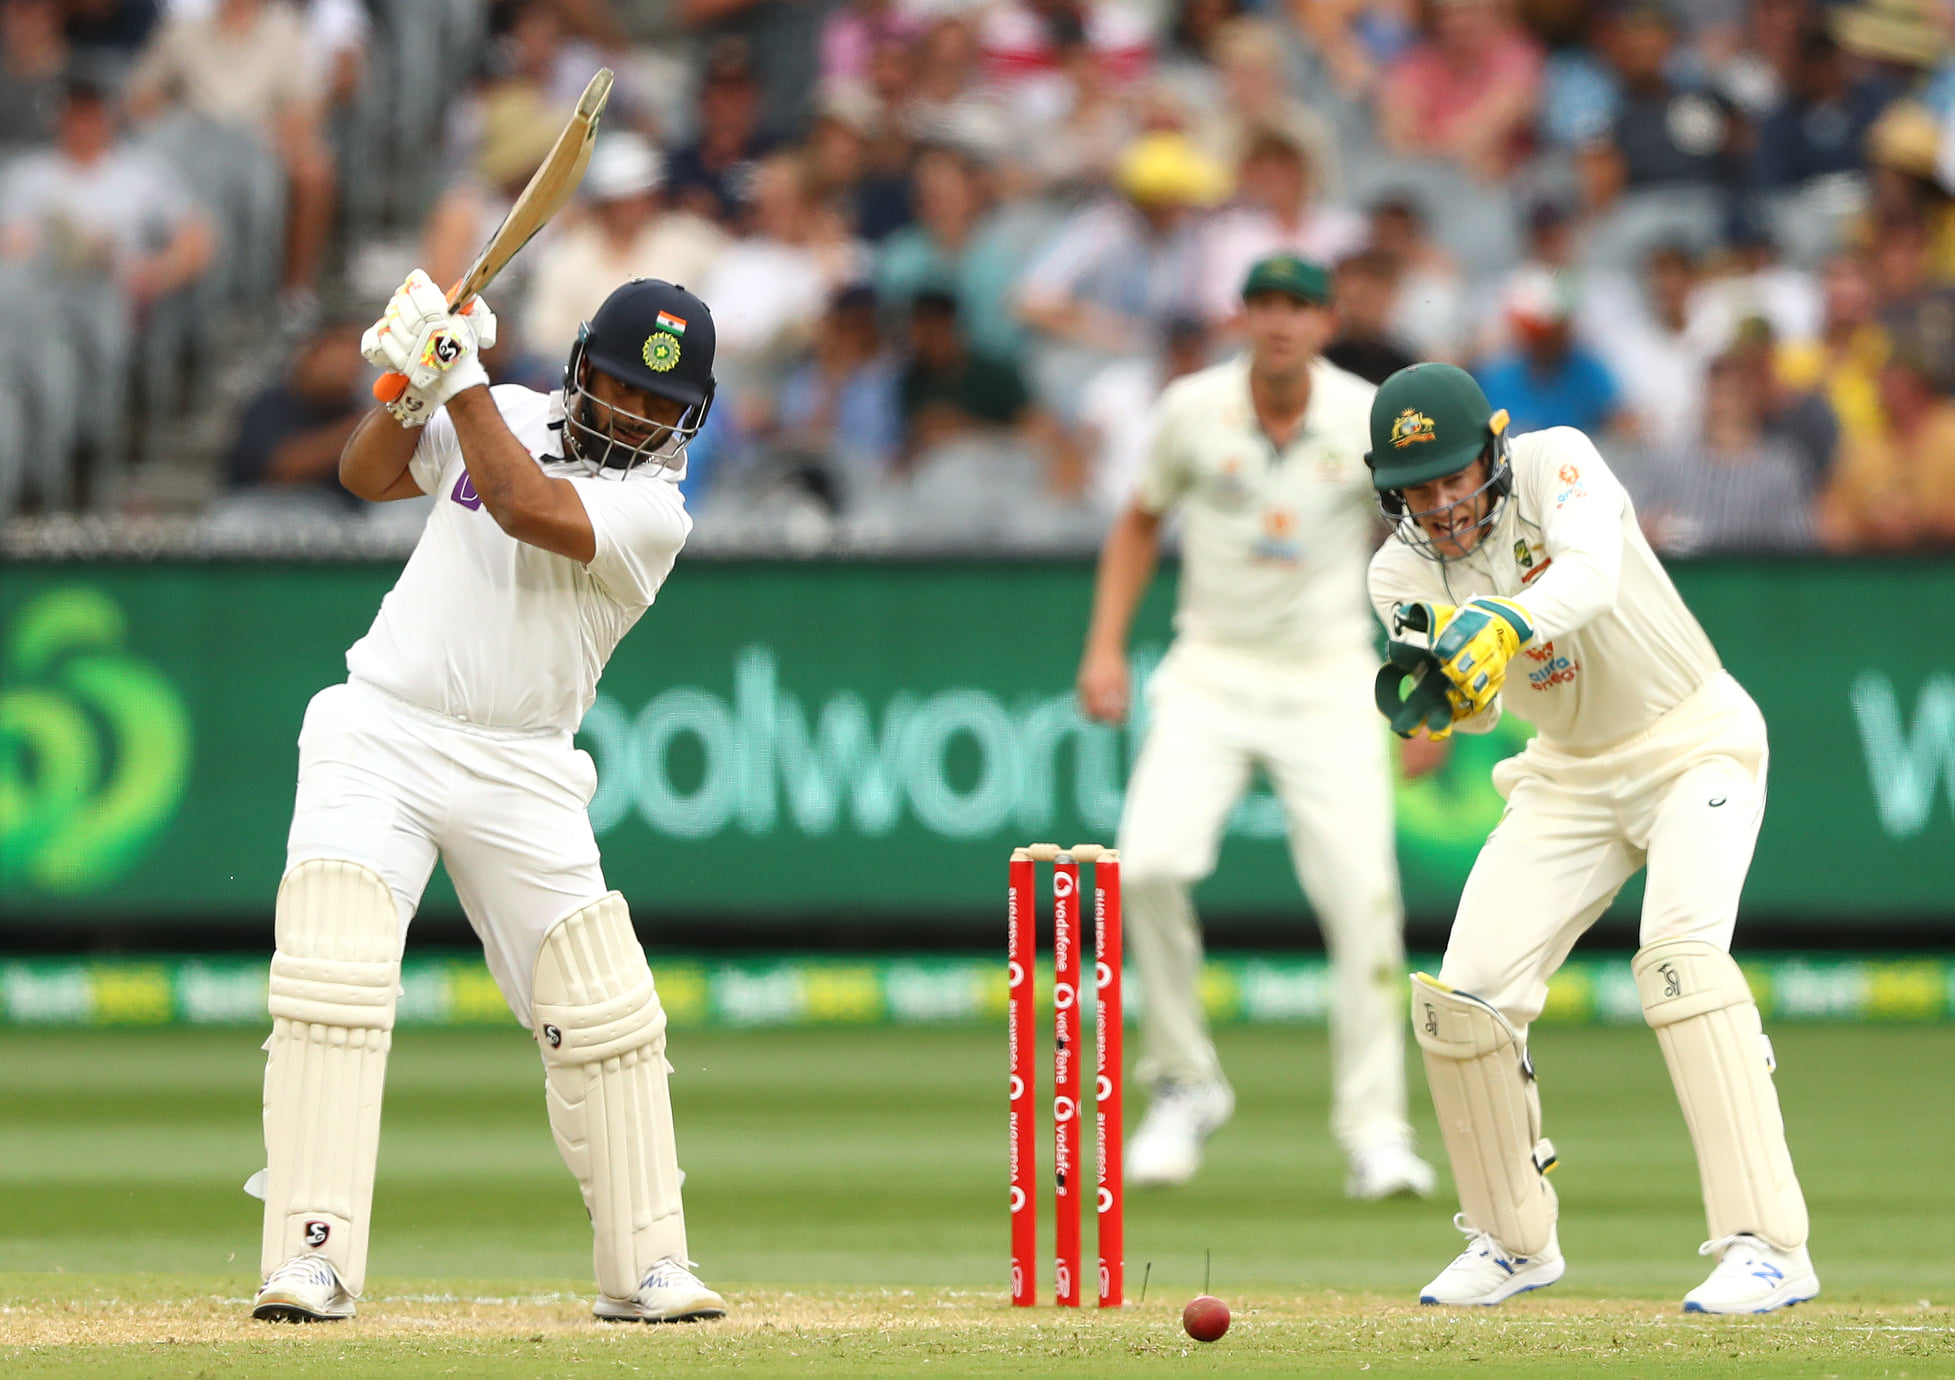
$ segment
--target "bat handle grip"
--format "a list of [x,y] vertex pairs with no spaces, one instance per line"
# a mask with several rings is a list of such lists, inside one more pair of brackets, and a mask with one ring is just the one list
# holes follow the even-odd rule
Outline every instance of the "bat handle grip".
[[[372,386],[372,393],[376,400],[382,403],[390,403],[399,399],[406,390],[408,383],[407,377],[401,373],[389,371],[381,375]],[[456,280],[448,291],[447,298],[451,311],[455,308],[466,278]]]

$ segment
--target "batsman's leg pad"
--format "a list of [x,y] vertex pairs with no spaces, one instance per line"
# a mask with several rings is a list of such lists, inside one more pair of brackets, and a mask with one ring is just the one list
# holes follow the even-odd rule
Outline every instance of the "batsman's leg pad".
[[1710,1238],[1714,1240],[1746,1232],[1788,1252],[1806,1244],[1808,1213],[1790,1156],[1772,1074],[1775,1064],[1755,1001],[1736,962],[1718,946],[1700,939],[1676,938],[1651,943],[1638,951],[1632,965],[1647,1023],[1655,1029],[1697,1153]]
[[1545,1176],[1555,1163],[1553,1145],[1541,1135],[1540,1102],[1524,1041],[1514,1027],[1490,1004],[1420,973],[1412,977],[1412,1015],[1442,1133],[1451,1160],[1465,1218],[1515,1256],[1531,1257],[1546,1250],[1553,1239],[1559,1203]]
[[332,1262],[346,1291],[357,1296],[363,1288],[384,1079],[399,981],[400,932],[395,901],[385,881],[369,868],[347,860],[319,859],[302,862],[288,871],[278,891],[268,1005],[273,1020],[264,1085],[263,1120],[267,1154],[261,1279],[296,1254],[316,1253]]
[[613,1299],[631,1298],[649,1267],[667,1256],[686,1259],[685,1232],[664,1052],[666,1021],[644,953],[634,933],[624,898],[615,891],[558,922],[546,935],[536,961],[532,1001],[534,1029],[546,1066],[546,1093],[553,1132],[563,1158],[579,1182],[593,1226],[596,1277],[602,1294]]

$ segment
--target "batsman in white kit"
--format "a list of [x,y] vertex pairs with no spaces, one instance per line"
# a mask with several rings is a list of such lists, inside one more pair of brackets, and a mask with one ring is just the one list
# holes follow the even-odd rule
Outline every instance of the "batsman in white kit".
[[368,360],[406,376],[406,392],[365,419],[342,453],[342,482],[371,501],[431,494],[437,499],[420,540],[368,633],[347,652],[348,679],[315,695],[303,721],[295,808],[277,906],[264,1098],[264,1230],[255,1317],[294,1321],[350,1318],[364,1286],[382,1095],[406,929],[440,855],[507,1003],[541,1050],[549,1123],[591,1215],[599,1318],[656,1322],[722,1317],[726,1304],[690,1272],[667,1080],[666,1018],[623,897],[606,887],[586,807],[597,783],[592,761],[572,740],[612,649],[653,602],[691,528],[679,489],[687,446],[713,405],[714,326],[704,302],[676,285],[644,278],[619,287],[578,335],[559,393],[490,385],[478,354],[494,342],[495,318],[477,297],[452,314],[442,292],[417,270],[362,341]]
[[1198,988],[1204,952],[1189,889],[1214,869],[1224,828],[1259,764],[1269,775],[1287,816],[1293,864],[1320,922],[1331,963],[1332,1130],[1350,1162],[1346,1191],[1361,1200],[1431,1192],[1435,1172],[1414,1153],[1407,1116],[1401,995],[1404,963],[1388,745],[1370,704],[1376,658],[1362,575],[1377,534],[1373,494],[1362,461],[1372,386],[1320,358],[1334,324],[1324,269],[1281,253],[1254,264],[1243,286],[1248,352],[1172,383],[1160,398],[1153,444],[1135,498],[1118,518],[1103,550],[1078,691],[1087,714],[1114,723],[1127,716],[1130,681],[1125,645],[1135,610],[1154,570],[1163,522],[1172,508],[1181,514],[1181,574],[1174,644],[1147,686],[1149,720],[1118,829],[1130,945],[1143,986],[1143,1051],[1136,1074],[1151,1090],[1148,1112],[1125,1152],[1129,1184],[1179,1185],[1197,1173],[1205,1140],[1232,1115],[1234,1099],[1208,1031]]
[[1388,377],[1371,404],[1368,465],[1395,537],[1371,561],[1369,591],[1391,640],[1375,693],[1396,732],[1436,738],[1493,728],[1505,705],[1536,725],[1539,734],[1492,773],[1507,806],[1467,879],[1438,977],[1413,975],[1412,1018],[1458,1190],[1467,1248],[1421,1292],[1425,1304],[1494,1304],[1562,1278],[1550,1143],[1526,1037],[1569,950],[1637,870],[1648,869],[1634,974],[1646,1021],[1656,1032],[1695,1147],[1715,1269],[1684,1301],[1685,1312],[1762,1313],[1815,1297],[1820,1287],[1807,1250],[1808,1214],[1787,1146],[1761,1014],[1728,947],[1766,799],[1767,736],[1760,710],[1728,672],[1643,538],[1628,496],[1583,432],[1559,427],[1513,437],[1472,377],[1450,364],[1418,364]]

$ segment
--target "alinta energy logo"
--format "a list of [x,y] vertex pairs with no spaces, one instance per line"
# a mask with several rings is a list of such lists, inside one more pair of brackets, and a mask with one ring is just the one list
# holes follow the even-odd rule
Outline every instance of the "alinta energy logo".
[[37,596],[10,618],[0,668],[0,884],[50,893],[81,894],[112,883],[140,859],[178,808],[187,779],[191,740],[190,720],[176,689],[157,669],[126,651],[127,618],[116,602],[96,588],[67,586]]

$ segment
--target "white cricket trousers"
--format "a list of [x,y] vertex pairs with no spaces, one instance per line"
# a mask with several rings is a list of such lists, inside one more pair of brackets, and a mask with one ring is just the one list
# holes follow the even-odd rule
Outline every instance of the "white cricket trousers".
[[396,901],[403,940],[439,854],[444,861],[470,923],[481,940],[489,968],[516,1018],[529,1028],[532,977],[541,942],[556,922],[607,894],[586,808],[596,786],[595,765],[564,730],[526,732],[469,726],[410,704],[357,679],[319,691],[308,706],[299,740],[300,766],[286,868],[312,858],[342,858],[369,866],[386,882]]
[[1689,937],[1729,950],[1741,893],[1765,807],[1768,755],[1765,723],[1754,702],[1730,674],[1721,671],[1643,731],[1604,752],[1582,757],[1558,751],[1538,740],[1494,769],[1493,782],[1508,802],[1505,814],[1482,848],[1464,889],[1440,973],[1441,981],[1495,1005],[1522,1030],[1544,1009],[1549,979],[1631,875],[1648,866],[1639,943]]
[[1331,962],[1332,1131],[1347,1152],[1408,1134],[1403,1047],[1403,916],[1397,877],[1386,731],[1371,700],[1376,655],[1362,646],[1302,667],[1185,640],[1177,642],[1147,687],[1150,723],[1129,787],[1119,834],[1128,943],[1143,985],[1142,1055],[1135,1072],[1143,1083],[1209,1080],[1222,1075],[1197,988],[1204,950],[1189,890],[1214,869],[1223,829],[1258,765],[1264,767],[1285,810],[1293,864],[1321,928]]

